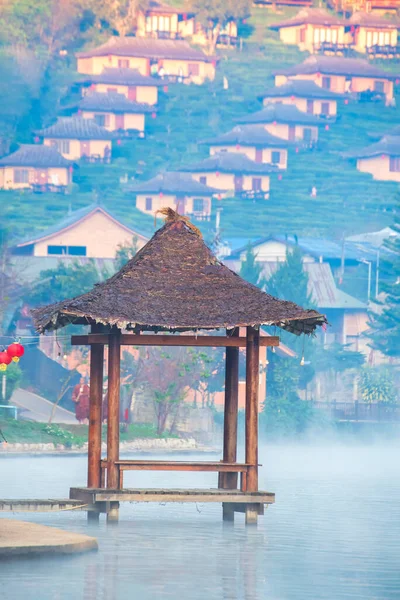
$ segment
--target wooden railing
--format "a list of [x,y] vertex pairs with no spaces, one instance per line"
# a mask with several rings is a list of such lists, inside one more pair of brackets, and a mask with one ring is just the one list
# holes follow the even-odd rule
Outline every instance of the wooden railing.
[[36,183],[32,183],[31,188],[34,193],[47,193],[45,192],[56,193],[65,194],[67,189],[67,185],[57,185],[49,183],[44,184]]
[[317,44],[314,44],[314,52],[322,54],[330,54],[347,56],[351,56],[355,55],[355,50],[353,44],[348,44],[328,42],[321,42]]
[[397,59],[400,58],[400,45],[375,45],[367,48],[367,54],[369,58],[393,58]]

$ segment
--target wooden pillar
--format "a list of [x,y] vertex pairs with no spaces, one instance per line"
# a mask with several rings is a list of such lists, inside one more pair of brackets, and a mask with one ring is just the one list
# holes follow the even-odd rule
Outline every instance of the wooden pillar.
[[118,474],[118,467],[115,463],[119,458],[119,437],[120,405],[120,330],[113,330],[109,336],[108,373],[108,415],[107,438],[107,488],[116,489],[119,487]]
[[[100,344],[92,344],[90,354],[90,406],[88,436],[88,469],[87,486],[90,488],[99,488],[101,485],[101,445],[102,423],[102,404],[103,382],[104,345]],[[92,326],[92,333],[97,333],[97,326]],[[97,515],[97,513],[92,514]]]
[[[226,347],[225,383],[224,425],[223,454],[223,462],[236,462],[237,458],[237,436],[238,414],[238,396],[239,374],[239,347]],[[228,489],[236,489],[237,485],[238,473],[221,473],[220,483],[220,487]],[[231,337],[239,337],[239,328],[235,328]]]
[[252,327],[247,327],[246,360],[246,404],[245,427],[245,461],[250,465],[247,475],[247,492],[258,491],[258,407],[259,385],[259,331]]

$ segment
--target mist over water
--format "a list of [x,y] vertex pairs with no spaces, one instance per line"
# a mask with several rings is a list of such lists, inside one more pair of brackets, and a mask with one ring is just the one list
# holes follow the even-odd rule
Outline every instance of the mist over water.
[[[107,526],[102,517],[99,526],[88,526],[85,513],[70,512],[26,514],[27,520],[94,535],[99,539],[99,552],[50,560],[22,560],[0,564],[0,578],[3,597],[11,599],[63,600],[128,599],[152,600],[158,598],[230,600],[397,600],[400,596],[400,444],[336,444],[264,445],[260,448],[260,488],[276,492],[276,502],[259,521],[258,527],[245,527],[243,515],[237,515],[234,526],[222,522],[220,505],[121,505],[119,525]],[[67,497],[70,486],[85,484],[86,457],[18,457],[2,461],[2,478],[10,483],[7,487],[7,497]],[[126,474],[126,486],[173,487],[206,487],[215,485],[215,474],[193,473],[144,473],[131,472]],[[26,515],[4,513],[4,517],[21,519]]]

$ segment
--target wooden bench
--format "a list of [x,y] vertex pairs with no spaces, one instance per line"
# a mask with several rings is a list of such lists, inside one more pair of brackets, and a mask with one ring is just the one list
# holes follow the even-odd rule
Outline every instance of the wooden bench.
[[[241,478],[240,487],[241,491],[247,491],[247,474],[248,470],[252,465],[244,463],[223,462],[187,461],[141,460],[119,460],[115,463],[118,468],[118,473],[119,489],[123,489],[123,472],[129,470],[146,470],[169,471],[196,471],[226,473],[241,473]],[[105,489],[105,484],[107,464],[107,460],[101,460],[101,486]]]

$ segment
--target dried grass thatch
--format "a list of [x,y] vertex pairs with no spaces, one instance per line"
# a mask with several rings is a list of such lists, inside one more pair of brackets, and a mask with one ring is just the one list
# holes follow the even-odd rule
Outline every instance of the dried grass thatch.
[[86,294],[32,311],[36,328],[40,332],[59,328],[71,323],[99,323],[116,326],[122,329],[185,331],[203,329],[231,328],[237,326],[269,324],[276,325],[297,334],[313,332],[317,326],[325,323],[325,317],[314,310],[306,310],[291,302],[282,301],[267,294],[244,280],[220,262],[205,244],[199,231],[186,219],[171,209],[163,209],[167,222],[138,253],[115,275]]

